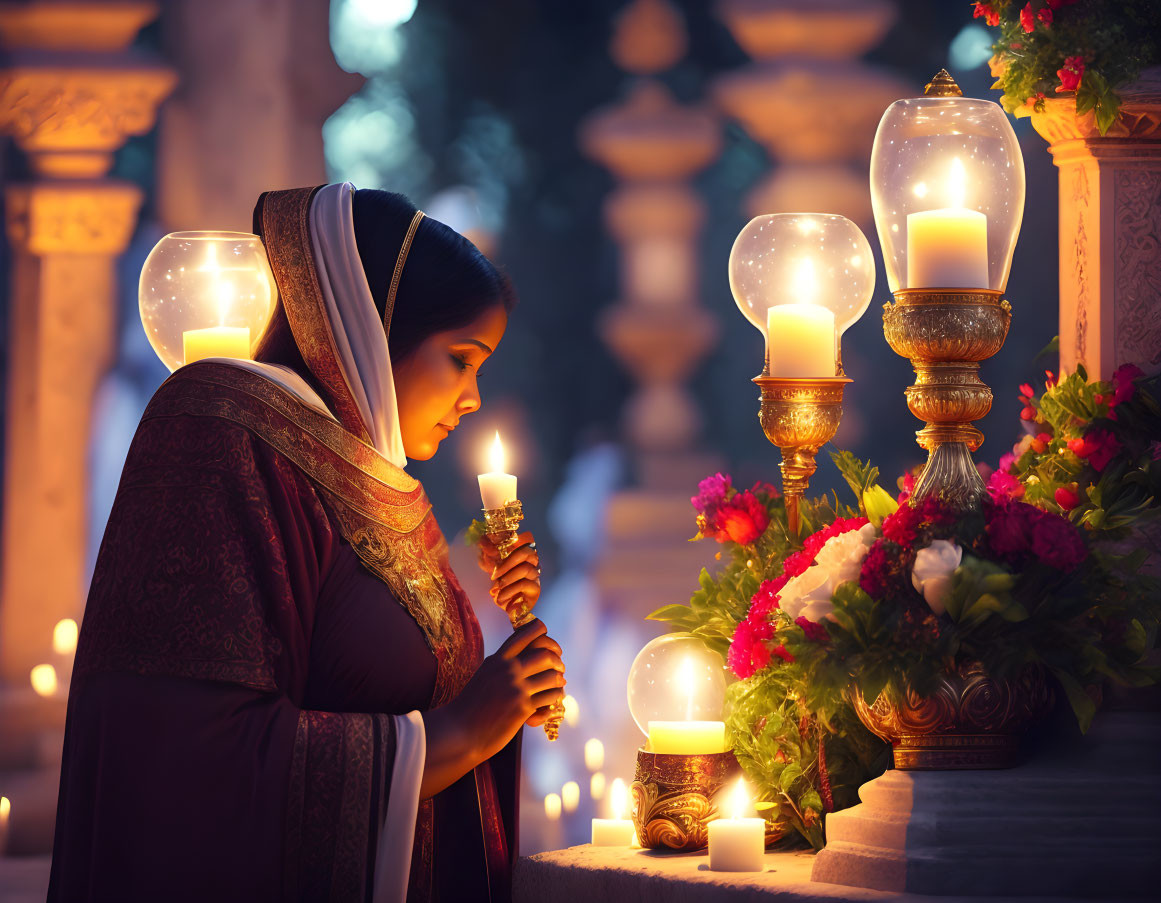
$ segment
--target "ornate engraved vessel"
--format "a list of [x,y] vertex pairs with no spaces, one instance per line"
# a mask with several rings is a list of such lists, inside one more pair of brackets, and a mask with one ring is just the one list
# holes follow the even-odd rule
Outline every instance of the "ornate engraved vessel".
[[1014,680],[995,680],[987,675],[979,663],[962,666],[958,674],[944,676],[931,694],[921,697],[909,687],[903,697],[885,691],[869,706],[857,686],[852,689],[853,704],[861,721],[870,731],[892,744],[895,767],[901,770],[936,770],[1008,768],[1017,765],[1021,732],[1049,711],[1053,696],[1042,668],[1029,667]]
[[842,376],[827,378],[786,378],[761,375],[752,380],[760,389],[759,418],[766,436],[781,452],[782,489],[786,502],[789,526],[792,534],[797,534],[799,525],[798,505],[816,469],[815,457],[820,447],[833,438],[841,421],[844,386],[852,381]]
[[998,290],[906,289],[894,292],[895,302],[884,305],[884,335],[892,350],[911,361],[916,373],[916,383],[904,390],[910,411],[927,425],[917,433],[917,442],[930,456],[911,497],[916,502],[933,493],[950,506],[961,509],[977,507],[986,489],[971,457],[985,437],[972,423],[987,414],[992,404],[992,390],[978,378],[979,363],[995,355],[1003,345],[1011,321],[1011,308]]
[[708,841],[708,822],[720,817],[713,799],[726,783],[740,773],[740,767],[732,751],[699,755],[659,754],[640,749],[637,755],[635,779],[631,786],[634,825],[639,843],[645,848],[693,851],[706,848]]

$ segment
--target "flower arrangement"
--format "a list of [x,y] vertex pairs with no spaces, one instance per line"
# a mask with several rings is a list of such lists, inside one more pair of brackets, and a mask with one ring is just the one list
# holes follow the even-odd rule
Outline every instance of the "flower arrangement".
[[1064,94],[1075,96],[1077,114],[1092,111],[1102,136],[1116,119],[1122,101],[1116,91],[1136,78],[1143,68],[1161,61],[1161,7],[1152,0],[1028,0],[980,0],[974,3],[974,16],[1000,29],[991,68],[998,81],[992,87],[1004,90],[1000,101],[1006,111],[1019,117],[1043,111],[1046,98]]
[[[995,679],[1014,678],[1030,666],[1052,673],[1085,731],[1096,710],[1097,689],[1104,680],[1142,686],[1159,678],[1144,660],[1155,644],[1161,612],[1161,586],[1137,572],[1144,554],[1113,552],[1107,540],[1124,538],[1130,525],[1155,512],[1156,437],[1161,436],[1161,412],[1136,371],[1124,369],[1110,382],[1089,383],[1082,372],[1050,384],[1043,395],[1021,391],[1035,441],[993,474],[981,510],[965,514],[948,509],[935,497],[911,505],[909,478],[896,498],[878,484],[879,471],[844,451],[831,455],[855,497],[852,504],[827,497],[803,501],[801,535],[789,534],[782,498],[766,483],[738,492],[727,475],[716,474],[701,483],[694,502],[700,538],[720,542],[724,564],[715,576],[703,571],[689,605],[668,605],[651,615],[719,650],[736,680],[727,689],[727,728],[736,756],[758,789],[768,817],[788,826],[817,850],[824,842],[820,815],[855,803],[857,787],[887,766],[888,748],[861,725],[852,706],[852,692],[871,704],[882,691],[927,693],[942,676],[976,663]],[[1075,484],[1076,505],[1060,505],[1054,489]]]

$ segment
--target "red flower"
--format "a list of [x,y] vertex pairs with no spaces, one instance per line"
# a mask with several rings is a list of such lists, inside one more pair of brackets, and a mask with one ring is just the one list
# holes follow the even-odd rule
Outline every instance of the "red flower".
[[1083,57],[1079,56],[1065,57],[1063,67],[1056,72],[1062,83],[1055,89],[1056,93],[1075,92],[1079,87],[1083,77],[1085,66]]
[[1048,445],[1052,438],[1051,434],[1041,432],[1030,443],[1032,450],[1041,455],[1047,451]]
[[1035,27],[1035,17],[1031,5],[1029,1],[1020,12],[1019,17],[1019,22],[1025,33],[1031,33]]
[[747,678],[763,668],[769,663],[771,652],[765,641],[773,637],[773,626],[767,622],[754,623],[747,619],[739,624],[735,631],[727,656],[727,663],[733,672],[740,678]]
[[808,640],[817,643],[826,643],[829,639],[829,635],[823,623],[824,622],[814,622],[800,615],[795,621],[798,626],[802,628]]
[[973,18],[979,18],[983,17],[988,25],[993,27],[999,25],[1000,19],[1000,15],[992,7],[990,2],[983,2],[983,0],[979,0],[975,4]]
[[788,663],[793,663],[795,660],[794,656],[787,650],[785,646],[780,644],[769,651],[774,655],[782,659]]
[[887,552],[884,541],[880,540],[873,544],[863,562],[860,573],[859,583],[862,590],[874,599],[883,599],[887,594],[890,577],[891,558]]
[[1070,511],[1079,505],[1080,501],[1077,483],[1073,482],[1067,486],[1060,487],[1055,490],[1054,497],[1057,504],[1065,511]]
[[900,545],[907,546],[915,540],[919,526],[923,520],[923,515],[920,509],[914,508],[907,504],[901,504],[897,510],[882,521],[882,531],[883,537]]
[[1088,461],[1098,473],[1103,471],[1114,456],[1119,452],[1121,447],[1117,439],[1111,432],[1101,429],[1095,429],[1089,431],[1083,438],[1068,440],[1068,448],[1080,458]]
[[1039,22],[1047,27],[1053,23],[1053,13],[1051,7],[1045,7],[1037,12],[1036,17]]
[[1033,525],[1032,538],[1032,553],[1046,564],[1065,573],[1071,573],[1080,565],[1087,554],[1087,549],[1079,530],[1064,517],[1037,509],[1038,514]]
[[1015,567],[1023,566],[1031,554],[1049,566],[1065,572],[1072,572],[1081,563],[1087,552],[1081,533],[1066,518],[1022,502],[1012,502],[1006,505],[989,505],[985,507],[986,531],[993,553]]
[[758,480],[751,488],[751,492],[770,501],[777,499],[781,496],[779,489],[769,482]]
[[1058,382],[1056,375],[1050,370],[1045,370],[1045,386],[1046,390],[1050,390],[1056,386]]
[[784,575],[774,580],[763,581],[758,590],[752,598],[749,610],[746,619],[754,622],[765,621],[773,610],[779,607],[779,594],[790,578]]
[[1125,364],[1115,371],[1111,380],[1114,387],[1114,395],[1110,405],[1110,410],[1122,403],[1131,399],[1135,392],[1135,381],[1144,375],[1140,368],[1132,364]]
[[716,520],[718,531],[716,537],[720,543],[728,539],[740,545],[749,545],[760,537],[769,523],[769,516],[765,507],[757,497],[749,491],[737,493],[718,508]]
[[1034,390],[1030,384],[1026,383],[1020,385],[1020,393],[1021,401],[1026,403],[1032,399],[1035,394]]

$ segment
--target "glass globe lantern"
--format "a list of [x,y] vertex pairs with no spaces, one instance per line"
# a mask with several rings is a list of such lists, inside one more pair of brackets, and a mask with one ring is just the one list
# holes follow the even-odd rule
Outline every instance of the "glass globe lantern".
[[160,240],[145,260],[139,283],[139,309],[143,327],[154,351],[171,371],[196,360],[217,357],[248,359],[269,323],[275,307],[276,288],[262,242],[256,234],[219,231],[173,232]]
[[982,289],[1002,292],[1006,286],[1025,202],[1025,174],[1021,151],[1008,118],[997,103],[963,96],[947,72],[938,74],[924,96],[898,100],[887,109],[877,129],[871,156],[870,181],[873,211],[885,261],[890,290],[938,288]]
[[647,737],[650,722],[722,722],[723,716],[726,677],[724,661],[696,638],[666,635],[652,640],[643,647],[631,666],[628,681],[628,705],[635,722]]
[[[766,337],[769,375],[793,378],[834,376],[842,370],[838,344],[843,333],[865,313],[874,291],[875,267],[871,247],[861,230],[850,220],[839,215],[815,213],[781,213],[755,217],[741,231],[733,244],[729,261],[730,288],[740,312]],[[826,362],[824,348],[818,348],[827,332],[833,333],[833,360]]]

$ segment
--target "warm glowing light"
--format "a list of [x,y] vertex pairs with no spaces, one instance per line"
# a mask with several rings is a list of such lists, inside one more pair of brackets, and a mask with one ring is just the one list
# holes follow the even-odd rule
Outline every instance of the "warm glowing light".
[[491,447],[489,460],[491,473],[504,473],[506,470],[506,459],[499,432],[497,431],[495,435],[494,441]]
[[929,189],[925,182],[919,182],[914,187],[913,191],[916,196],[921,199],[927,196]]
[[606,780],[605,775],[601,772],[597,772],[591,775],[590,782],[590,796],[595,800],[601,800],[604,796],[606,788]]
[[818,281],[812,259],[808,257],[800,260],[795,272],[794,283],[794,293],[800,303],[814,303],[818,293]]
[[5,825],[9,819],[11,808],[10,800],[5,796],[0,796],[0,826]]
[[730,817],[736,819],[746,818],[751,807],[751,801],[747,787],[743,778],[740,778],[728,797]]
[[593,738],[585,742],[584,753],[584,759],[587,770],[594,772],[598,771],[603,767],[605,755],[603,743],[599,739]]
[[50,664],[41,664],[36,666],[31,670],[30,677],[32,687],[37,694],[44,697],[52,697],[58,690],[58,681],[55,668]]
[[954,208],[965,208],[966,186],[966,173],[963,165],[959,158],[955,156],[951,163],[951,172],[947,187],[949,202],[948,206]]
[[629,798],[628,789],[623,779],[618,777],[613,780],[610,789],[610,810],[614,819],[624,819],[629,809]]
[[560,796],[555,793],[550,793],[545,796],[544,802],[545,814],[550,821],[555,821],[561,819],[562,801]]
[[566,695],[563,700],[564,718],[565,724],[571,727],[575,726],[579,721],[579,704],[573,695]]
[[580,795],[580,791],[579,784],[574,781],[569,781],[563,785],[561,793],[561,799],[564,812],[569,813],[575,812],[579,805]]
[[67,618],[60,621],[55,625],[53,633],[53,650],[60,655],[70,655],[75,651],[78,640],[78,626],[75,620]]

